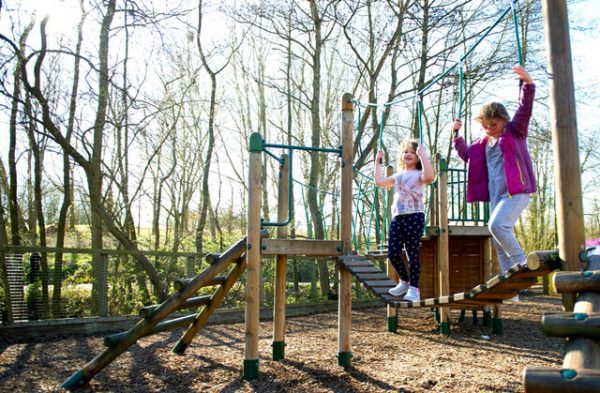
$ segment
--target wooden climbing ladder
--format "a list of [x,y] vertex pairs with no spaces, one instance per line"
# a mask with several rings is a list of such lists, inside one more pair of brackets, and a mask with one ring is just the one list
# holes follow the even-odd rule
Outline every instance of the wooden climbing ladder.
[[[174,353],[182,354],[192,340],[205,325],[208,319],[216,309],[234,284],[246,269],[245,253],[247,240],[243,238],[222,254],[209,258],[210,265],[199,274],[191,279],[180,280],[175,283],[176,292],[171,294],[162,304],[144,307],[140,311],[141,320],[129,330],[121,333],[114,334],[105,338],[105,345],[107,349],[87,364],[63,383],[62,388],[69,390],[85,384],[106,366],[123,353],[140,338],[179,327],[188,325],[188,328],[173,350]],[[172,313],[187,308],[194,308],[203,306],[201,312],[170,319]],[[215,292],[211,295],[195,296],[202,287],[217,286]],[[230,267],[231,268],[226,276],[217,276]]]

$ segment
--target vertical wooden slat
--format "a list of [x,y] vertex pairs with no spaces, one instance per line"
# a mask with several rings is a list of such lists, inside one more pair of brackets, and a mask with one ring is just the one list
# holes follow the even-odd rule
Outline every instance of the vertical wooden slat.
[[[398,314],[398,309],[390,305],[387,306],[388,327],[388,331],[393,332],[397,332]],[[387,273],[388,277],[394,281],[399,283],[399,276],[391,263],[390,259],[388,257],[387,262]],[[392,176],[394,172],[393,166],[389,165],[386,168],[386,176]],[[393,197],[393,188],[387,190],[387,200],[391,201]],[[385,207],[388,209],[388,216],[391,217],[391,202],[390,205]],[[386,238],[388,245],[388,252],[389,250],[389,238]]]
[[245,322],[245,345],[244,376],[246,380],[256,379],[258,375],[258,344],[260,300],[260,257],[260,231],[261,227],[260,214],[260,200],[262,188],[261,167],[261,152],[252,150],[253,141],[262,140],[260,134],[254,133],[251,137],[251,149],[249,156],[248,199],[247,244],[246,258],[247,262],[247,268]]
[[[345,93],[342,98],[342,162],[341,197],[340,237],[342,244],[342,255],[350,254],[351,248],[352,224],[351,226],[352,196],[352,155],[353,151],[352,140],[353,121],[354,123],[352,96],[350,93]],[[339,270],[338,320],[338,364],[342,366],[349,366],[351,357],[351,342],[350,338],[351,326],[351,317],[352,299],[351,286],[352,278],[350,273],[346,267],[340,265]]]
[[[274,299],[273,316],[274,320],[273,329],[273,360],[280,360],[284,358],[285,322],[286,286],[286,274],[287,255],[276,255]],[[289,174],[289,157],[285,154],[281,156],[282,162],[280,166],[278,194],[278,222],[285,222],[288,218],[289,186],[288,178]],[[277,238],[286,238],[288,234],[288,230],[287,225],[277,227]]]
[[[437,239],[437,270],[438,296],[445,296],[449,295],[449,250],[448,227],[448,208],[447,189],[448,177],[447,164],[444,159],[440,159],[439,164],[438,187],[438,211],[440,232]],[[440,307],[440,332],[446,334],[450,334],[449,313],[449,309],[446,307]]]

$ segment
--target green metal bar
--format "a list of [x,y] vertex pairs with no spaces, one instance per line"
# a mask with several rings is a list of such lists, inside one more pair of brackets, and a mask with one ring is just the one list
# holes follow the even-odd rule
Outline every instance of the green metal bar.
[[277,144],[263,143],[263,148],[278,148],[295,150],[308,151],[313,151],[331,153],[336,153],[340,155],[342,154],[342,149],[340,148],[335,149],[335,148],[308,147],[306,146],[297,146],[282,144]]
[[[275,227],[286,226],[291,222],[293,203],[293,163],[292,156],[293,158],[293,153],[292,149],[289,149],[288,156],[289,163],[288,174],[288,190],[289,194],[288,199],[288,217],[286,221],[282,222],[261,222],[261,227],[271,226]],[[278,158],[274,156],[282,167],[285,163],[285,157]],[[270,154],[266,149],[264,151]]]

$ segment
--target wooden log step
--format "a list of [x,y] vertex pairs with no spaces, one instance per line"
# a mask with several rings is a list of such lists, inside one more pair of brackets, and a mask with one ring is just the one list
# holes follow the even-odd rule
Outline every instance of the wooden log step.
[[526,367],[524,374],[524,384],[526,393],[555,393],[562,392],[585,393],[598,393],[600,385],[600,370],[590,369],[556,369],[536,367]]
[[[178,310],[202,306],[209,304],[211,299],[211,295],[201,295],[203,296],[192,297],[185,300],[177,309]],[[149,305],[151,306],[146,306],[140,309],[139,312],[140,317],[147,318],[157,307],[158,309],[159,305]]]
[[352,267],[350,270],[351,273],[357,275],[357,274],[366,273],[381,273],[381,269],[377,267],[370,265],[372,266],[366,266]]
[[[161,322],[155,325],[152,329],[141,336],[140,338],[155,334],[160,332],[173,330],[177,328],[191,324],[197,316],[197,314],[191,314],[189,315]],[[109,348],[112,348],[117,346],[128,332],[129,331],[125,331],[107,336],[104,339],[104,345]]]
[[551,337],[583,337],[593,339],[600,339],[600,313],[594,313],[590,314],[582,313],[545,313],[542,317],[542,328],[545,335]]
[[388,292],[391,287],[369,287],[368,289],[370,290],[377,295],[386,294],[388,294]]
[[[173,282],[173,286],[176,291],[181,291],[194,279],[183,278],[181,279],[177,279]],[[223,276],[216,276],[218,277],[214,277],[206,282],[202,287],[207,287],[211,286],[222,285],[225,281],[225,277]]]
[[554,250],[548,251],[535,251],[528,254],[527,259],[527,265],[530,270],[544,270],[551,271],[556,270],[561,268],[561,263],[558,251]]
[[364,282],[370,280],[389,280],[389,277],[384,273],[380,271],[381,272],[375,273],[365,273],[357,274],[356,277],[359,281]]
[[575,272],[570,271],[566,272],[555,272],[553,280],[554,286],[558,293],[574,293],[590,291],[591,292],[600,292],[600,270],[587,270],[589,271]]
[[337,257],[337,258],[339,262],[344,262],[358,259],[363,260],[367,258],[363,255],[341,255]]
[[358,267],[366,267],[373,266],[372,262],[366,259],[357,259],[353,260],[343,261],[343,265],[352,270],[353,268]]
[[391,280],[387,279],[388,280],[367,280],[363,281],[363,284],[368,287],[382,287],[391,288],[396,287],[397,283]]

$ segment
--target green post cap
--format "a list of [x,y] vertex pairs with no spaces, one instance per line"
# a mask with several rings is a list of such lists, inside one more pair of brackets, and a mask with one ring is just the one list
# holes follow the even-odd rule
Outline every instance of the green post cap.
[[398,318],[397,316],[391,316],[389,317],[388,318],[388,332],[396,333],[397,332]]
[[449,335],[451,330],[450,323],[448,322],[441,322],[439,326],[439,330],[440,334]]
[[350,352],[339,352],[338,355],[338,365],[341,366],[345,367],[346,366],[350,366],[351,364],[352,353]]
[[249,381],[253,380],[258,379],[259,375],[259,360],[257,359],[246,359],[244,360],[243,369],[244,367],[243,374],[243,379]]
[[584,271],[583,273],[583,277],[584,277],[588,278],[593,276],[593,272],[591,271]]
[[448,165],[447,161],[443,158],[440,158],[438,166],[439,166],[439,170],[440,172],[444,172],[448,171]]
[[179,340],[173,349],[172,352],[176,354],[180,354],[180,355],[184,353],[188,345],[184,344],[181,340]]
[[263,146],[264,142],[260,133],[256,132],[255,132],[250,135],[249,142],[249,152],[262,152],[263,150]]
[[285,342],[281,341],[274,341],[272,344],[273,350],[272,359],[275,361],[283,360],[285,357],[285,346],[286,346]]
[[562,378],[567,379],[572,379],[576,377],[577,375],[577,374],[576,370],[570,369],[562,369],[560,372]]
[[88,383],[91,378],[85,376],[82,370],[80,370],[74,374],[62,384],[62,388],[66,390],[71,390],[75,388],[79,387]]
[[576,313],[575,312],[574,317],[577,321],[582,321],[587,319],[588,317],[589,316],[585,313]]
[[500,335],[504,334],[503,333],[503,328],[502,319],[498,318],[492,318],[492,330],[493,334]]

